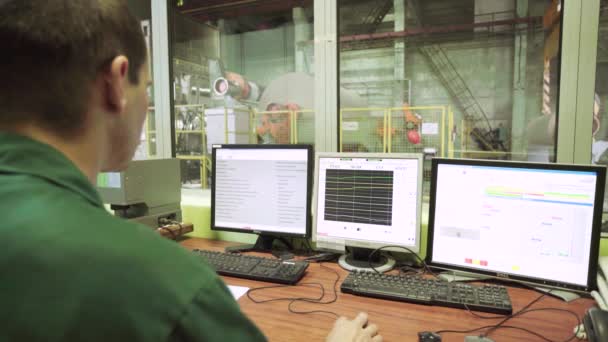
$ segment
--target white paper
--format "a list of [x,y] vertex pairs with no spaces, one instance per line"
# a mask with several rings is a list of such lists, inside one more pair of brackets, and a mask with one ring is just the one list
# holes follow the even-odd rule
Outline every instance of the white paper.
[[344,121],[342,124],[342,129],[345,131],[358,131],[359,129],[359,122],[355,121]]
[[422,123],[421,134],[426,135],[437,135],[439,131],[439,127],[438,123],[430,122],[428,123]]
[[228,285],[228,287],[235,300],[237,300],[245,294],[249,289],[248,287],[236,286]]

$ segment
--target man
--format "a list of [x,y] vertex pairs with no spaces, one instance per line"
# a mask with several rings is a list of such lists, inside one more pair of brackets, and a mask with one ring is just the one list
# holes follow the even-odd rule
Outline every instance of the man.
[[[1,339],[19,341],[149,341],[153,340],[260,341],[266,338],[241,312],[225,286],[209,267],[179,246],[164,240],[145,227],[121,220],[106,213],[93,185],[99,172],[123,169],[134,154],[148,105],[146,90],[149,80],[145,43],[138,23],[121,0],[56,0],[36,1],[0,0],[0,40],[3,45],[0,62],[0,210],[2,214],[0,260]],[[364,314],[353,320],[339,319],[327,340],[380,340]]]

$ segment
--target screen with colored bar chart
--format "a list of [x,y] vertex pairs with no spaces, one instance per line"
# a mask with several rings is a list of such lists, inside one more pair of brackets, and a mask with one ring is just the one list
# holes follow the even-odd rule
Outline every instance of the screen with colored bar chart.
[[433,179],[431,187],[431,203],[429,223],[429,241],[430,263],[440,266],[453,266],[463,270],[482,271],[492,275],[584,290],[589,286],[589,279],[595,274],[590,271],[590,266],[597,257],[599,231],[598,212],[601,216],[605,172],[603,168],[507,162],[438,159],[433,161]]

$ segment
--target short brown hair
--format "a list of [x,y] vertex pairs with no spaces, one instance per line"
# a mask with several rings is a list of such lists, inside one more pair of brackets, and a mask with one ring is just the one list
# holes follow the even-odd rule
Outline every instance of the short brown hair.
[[124,55],[129,59],[129,81],[137,85],[140,71],[147,59],[147,50],[139,21],[130,13],[125,0],[57,0],[31,1],[14,0],[0,2],[0,43],[4,47],[0,57],[0,127],[9,127],[26,123],[34,123],[61,135],[70,136],[78,134],[83,124],[92,84],[101,69],[108,67],[115,56]]

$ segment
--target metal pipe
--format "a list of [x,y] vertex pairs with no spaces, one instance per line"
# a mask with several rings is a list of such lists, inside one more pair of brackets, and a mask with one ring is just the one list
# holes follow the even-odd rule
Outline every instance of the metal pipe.
[[260,1],[258,0],[242,0],[240,1],[229,2],[227,3],[225,2],[221,4],[207,6],[205,7],[200,7],[181,11],[181,13],[186,14],[190,14],[194,13],[207,11],[213,9],[223,8],[232,6],[245,5],[254,3]]
[[193,17],[206,20],[211,19],[210,17],[221,18],[233,17],[239,14],[244,14],[241,10],[261,12],[266,12],[280,10],[290,10],[294,7],[307,7],[312,5],[313,1],[309,0],[240,0],[236,1],[224,1],[220,3],[206,6],[187,9],[180,11],[182,14],[186,14]]
[[346,36],[340,36],[340,42],[342,43],[354,41],[360,41],[407,37],[427,34],[444,33],[463,31],[480,27],[488,27],[498,25],[532,24],[543,21],[541,16],[534,17],[516,18],[512,19],[483,22],[469,24],[453,25],[407,29],[402,31],[367,34],[363,34]]

